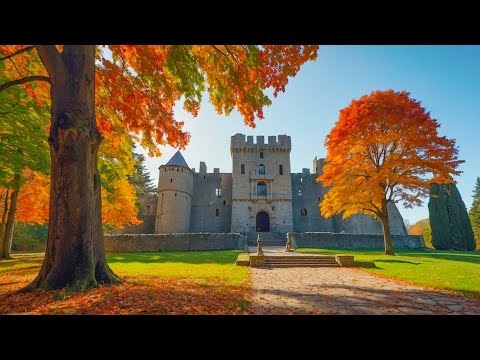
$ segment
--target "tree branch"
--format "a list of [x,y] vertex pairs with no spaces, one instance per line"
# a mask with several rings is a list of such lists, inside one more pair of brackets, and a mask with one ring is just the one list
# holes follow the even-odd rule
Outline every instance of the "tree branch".
[[50,83],[50,78],[45,76],[28,76],[26,77],[8,82],[1,85],[0,86],[0,92],[1,92],[7,89],[12,86],[29,82],[34,81],[44,81]]
[[47,71],[52,80],[58,75],[60,75],[58,71],[64,70],[63,61],[60,54],[54,45],[34,45],[39,55],[41,60]]
[[223,52],[214,45],[212,45],[213,48],[225,57],[228,58],[228,55]]
[[20,54],[24,52],[32,50],[34,48],[33,44],[32,46],[28,46],[15,52],[15,53],[8,55],[2,58],[0,58],[0,61],[2,61],[10,58]]

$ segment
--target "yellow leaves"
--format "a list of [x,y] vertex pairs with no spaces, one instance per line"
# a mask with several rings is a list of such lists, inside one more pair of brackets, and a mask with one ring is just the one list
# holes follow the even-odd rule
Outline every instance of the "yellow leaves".
[[110,225],[116,228],[122,228],[126,225],[134,225],[142,223],[137,217],[136,196],[134,187],[128,181],[124,176],[121,179],[115,182],[113,186],[114,190],[110,193],[102,189],[102,222]]

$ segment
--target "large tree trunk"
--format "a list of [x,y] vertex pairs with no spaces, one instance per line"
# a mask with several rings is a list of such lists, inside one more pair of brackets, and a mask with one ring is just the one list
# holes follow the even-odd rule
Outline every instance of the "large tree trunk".
[[4,251],[5,247],[6,231],[6,221],[8,213],[8,198],[9,192],[10,191],[6,190],[3,206],[2,217],[0,225],[0,259],[4,259],[5,257]]
[[44,261],[38,277],[23,290],[41,288],[49,290],[67,287],[71,290],[80,290],[98,286],[99,283],[113,283],[122,281],[111,270],[107,264],[104,251],[101,217],[101,187],[97,164],[97,154],[102,138],[96,126],[95,107],[95,45],[67,45],[61,54],[50,47],[37,47],[41,58],[51,78],[52,117],[49,139],[51,154],[51,178],[49,224],[47,247]]
[[16,174],[13,180],[13,190],[11,194],[10,201],[10,206],[8,211],[8,215],[5,230],[5,236],[3,246],[4,244],[3,253],[3,258],[7,259],[11,259],[11,250],[13,239],[13,235],[18,201],[19,189],[20,175]]
[[391,238],[390,228],[388,215],[387,200],[383,200],[382,203],[382,215],[380,219],[382,223],[383,227],[384,235],[385,255],[395,255],[394,253],[393,246]]

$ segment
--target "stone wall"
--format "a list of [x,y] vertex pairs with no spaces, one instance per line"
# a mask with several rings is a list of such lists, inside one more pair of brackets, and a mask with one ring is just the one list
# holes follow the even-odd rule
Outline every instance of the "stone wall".
[[[294,248],[339,248],[346,249],[363,248],[367,249],[380,248],[384,248],[383,235],[348,234],[344,233],[312,232],[308,232],[304,233],[292,233],[292,240]],[[393,244],[394,248],[401,249],[419,249],[425,247],[423,236],[419,235],[392,235]]]
[[323,198],[327,190],[323,187],[322,183],[316,183],[316,174],[310,174],[309,169],[305,169],[302,173],[291,174],[292,190],[293,230],[296,232],[315,231],[334,232],[339,232],[336,228],[336,223],[342,219],[338,216],[331,217],[327,219],[321,216],[319,205]]
[[153,252],[178,251],[224,250],[244,249],[245,239],[243,235],[236,233],[178,233],[174,234],[137,234],[115,235],[104,235],[105,252]]
[[192,201],[190,224],[190,232],[201,232],[224,233],[231,231],[232,208],[232,174],[228,173],[220,173],[218,169],[214,169],[214,173],[207,173],[205,164],[204,172],[194,173],[194,189]]

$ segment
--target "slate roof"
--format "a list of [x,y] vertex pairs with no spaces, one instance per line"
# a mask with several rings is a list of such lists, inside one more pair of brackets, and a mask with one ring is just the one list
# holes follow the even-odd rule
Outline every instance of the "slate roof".
[[165,165],[171,165],[182,166],[188,168],[190,168],[189,167],[180,151],[178,150],[172,157]]

